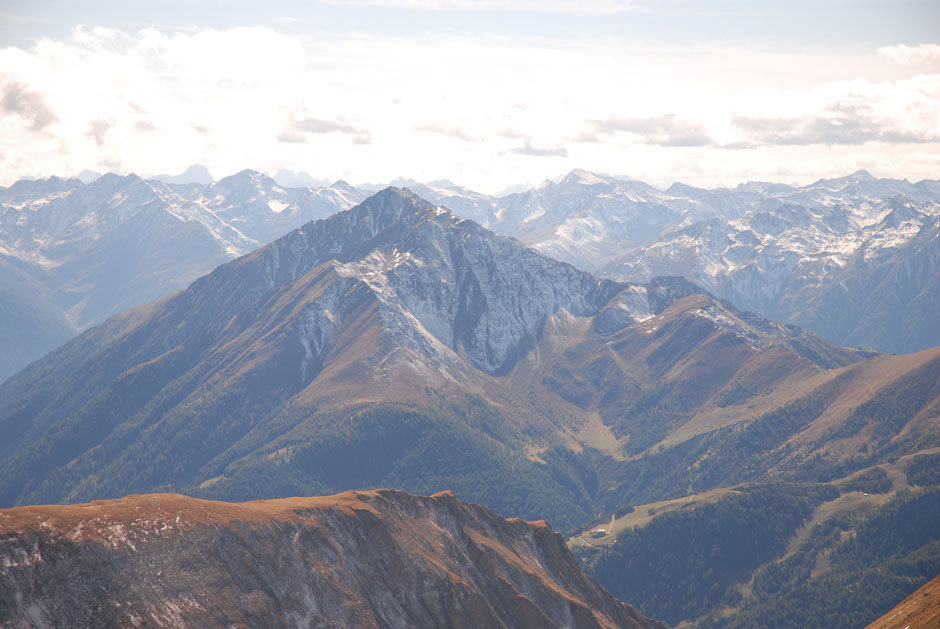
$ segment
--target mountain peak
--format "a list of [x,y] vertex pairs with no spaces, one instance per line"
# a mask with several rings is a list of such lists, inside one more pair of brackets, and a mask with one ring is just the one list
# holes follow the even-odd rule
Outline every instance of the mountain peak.
[[261,172],[251,169],[244,169],[221,179],[216,183],[236,182],[258,180],[264,178],[269,178]]
[[75,178],[79,180],[84,184],[88,184],[101,177],[102,173],[101,173],[87,169],[83,169],[82,171],[75,175]]
[[344,180],[340,179],[325,187],[347,191],[356,190],[353,186]]
[[455,188],[459,187],[451,180],[445,178],[431,181],[425,184],[430,187],[449,188]]
[[305,172],[286,169],[277,169],[272,178],[280,185],[289,188],[300,188],[304,187],[315,188],[320,188],[327,187],[331,184],[328,180],[316,178]]
[[120,182],[133,182],[141,179],[140,177],[134,173],[130,173],[126,175],[121,175],[110,172],[104,174],[89,185],[113,185]]
[[848,180],[852,182],[870,182],[876,180],[876,178],[866,170],[860,169],[847,177]]
[[8,193],[11,197],[21,197],[38,196],[72,189],[81,186],[81,182],[77,178],[63,179],[57,176],[53,176],[48,178],[32,180],[26,179],[21,179],[14,183],[8,188],[0,187],[0,193],[4,192]]
[[121,190],[129,188],[145,181],[133,173],[124,176],[113,173],[107,173],[83,187],[82,192],[86,194],[111,196]]
[[394,213],[385,216],[393,222],[399,220],[405,209],[417,210],[425,213],[435,209],[433,205],[414,194],[410,189],[393,186],[389,186],[373,194],[358,207],[374,216],[375,209],[388,210]]
[[165,174],[152,177],[150,178],[168,184],[192,184],[207,185],[215,181],[205,165],[199,164],[193,164],[180,174],[176,175],[169,175]]
[[609,183],[607,178],[580,168],[576,168],[571,171],[560,181],[560,185],[592,185]]
[[266,174],[250,169],[245,169],[215,182],[210,184],[210,188],[228,190],[235,195],[232,200],[237,203],[244,202],[261,194],[265,191],[277,187],[277,182]]
[[877,181],[877,178],[863,169],[846,176],[828,179],[822,178],[806,188],[816,188],[820,187],[839,190],[848,186],[865,183],[871,183]]
[[674,182],[666,189],[666,193],[673,195],[686,196],[696,196],[706,191],[705,189],[696,187],[680,182]]
[[656,313],[661,312],[674,302],[689,295],[700,294],[715,299],[710,293],[682,276],[657,276],[652,278],[647,286],[651,309]]

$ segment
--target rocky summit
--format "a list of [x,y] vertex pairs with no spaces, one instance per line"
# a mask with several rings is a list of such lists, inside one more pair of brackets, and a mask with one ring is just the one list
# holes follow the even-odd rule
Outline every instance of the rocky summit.
[[46,626],[355,627],[663,627],[616,599],[583,572],[560,538],[546,523],[503,519],[484,507],[460,501],[448,492],[425,498],[389,489],[329,496],[232,503],[199,500],[172,494],[139,495],[72,506],[31,506],[0,511],[0,625],[7,628]]

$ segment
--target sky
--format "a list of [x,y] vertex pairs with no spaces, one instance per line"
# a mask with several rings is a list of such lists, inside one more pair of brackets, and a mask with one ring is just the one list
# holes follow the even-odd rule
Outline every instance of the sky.
[[664,187],[675,181],[706,187],[731,186],[751,180],[804,184],[865,169],[878,177],[940,179],[940,3],[933,0],[793,0],[774,2],[755,0],[358,0],[353,2],[302,0],[86,0],[0,0],[0,186],[25,178],[74,175],[84,171],[175,175],[193,164],[204,164],[217,179],[247,168],[271,173],[284,168],[331,181],[382,183],[402,177],[424,181],[446,179],[487,194],[556,177],[576,168],[637,179]]

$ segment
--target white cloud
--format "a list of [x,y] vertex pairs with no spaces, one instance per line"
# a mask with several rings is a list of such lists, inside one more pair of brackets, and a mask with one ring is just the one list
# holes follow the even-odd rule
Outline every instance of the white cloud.
[[57,121],[58,119],[41,94],[31,91],[18,81],[12,81],[5,84],[0,101],[0,108],[7,114],[13,114],[19,117],[28,124],[31,130],[40,130]]
[[348,121],[342,116],[338,116],[332,119],[323,119],[309,116],[301,112],[291,112],[288,117],[288,122],[284,129],[276,135],[279,142],[292,142],[305,143],[309,141],[307,134],[312,134],[316,135],[338,133],[350,136],[354,144],[367,144],[371,142],[371,133],[365,128],[356,125]]
[[165,76],[185,77],[187,81],[218,83],[226,82],[255,87],[282,85],[301,73],[307,61],[306,51],[298,39],[282,35],[266,27],[241,28],[222,31],[206,29],[192,35],[184,34],[167,35],[155,29],[144,29],[134,51],[150,61],[150,70]]
[[877,49],[878,53],[898,63],[903,64],[931,63],[940,68],[940,45],[934,44],[919,44],[915,46],[902,45],[881,47]]
[[811,179],[853,171],[863,155],[876,174],[916,177],[939,171],[940,75],[892,62],[887,54],[871,50],[830,52],[655,46],[610,39],[527,40],[444,36],[390,37],[348,32],[295,36],[260,27],[168,33],[150,28],[131,34],[100,28],[77,28],[67,40],[43,40],[32,49],[0,49],[0,183],[7,185],[21,177],[110,169],[148,174],[179,171],[198,161],[220,176],[243,168],[304,170],[316,177],[376,182],[402,176],[428,180],[446,178],[489,192],[522,181],[537,181],[575,167],[626,174],[660,183],[685,176],[690,183],[706,185],[762,176],[779,179],[781,164],[790,163],[793,176]]
[[389,7],[411,9],[441,11],[486,11],[556,13],[563,13],[599,16],[649,10],[644,3],[628,0],[592,0],[588,2],[573,0],[320,0],[326,4],[339,4],[372,7]]
[[909,79],[876,83],[861,79],[823,84],[795,99],[789,111],[784,114],[758,116],[741,113],[733,115],[729,122],[740,135],[737,142],[767,145],[791,145],[834,144],[857,145],[869,142],[898,143],[940,143],[940,118],[937,114],[937,108],[940,103],[940,74],[934,75],[919,75]]
[[512,149],[508,152],[538,157],[567,157],[568,153],[567,149],[561,146],[533,146],[532,142],[528,140],[521,146]]
[[[673,113],[659,116],[636,118],[610,118],[603,120],[591,120],[587,122],[593,127],[594,134],[605,134],[610,135],[622,132],[631,134],[638,137],[643,142],[663,146],[702,146],[714,144],[701,123],[680,118]],[[591,134],[589,141],[595,141],[595,136]]]
[[479,142],[485,138],[472,135],[459,125],[431,124],[427,124],[415,128],[417,131],[421,131],[443,135],[469,142]]

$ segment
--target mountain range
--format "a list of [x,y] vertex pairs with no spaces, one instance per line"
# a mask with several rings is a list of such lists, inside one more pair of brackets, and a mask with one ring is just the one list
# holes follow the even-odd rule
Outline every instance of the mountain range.
[[[447,489],[508,516],[551,519],[562,531],[648,503],[749,484],[769,488],[766,500],[784,519],[765,518],[778,546],[817,508],[829,510],[834,487],[878,486],[886,465],[932,460],[940,449],[940,347],[900,356],[838,346],[805,329],[741,309],[682,277],[662,275],[640,284],[592,275],[399,188],[386,188],[344,211],[310,222],[196,279],[185,289],[97,324],[0,384],[0,506],[113,498],[127,494],[174,491],[205,498],[243,500],[329,493],[359,488],[392,487],[428,494]],[[797,489],[797,500],[781,500],[783,483]],[[711,613],[708,604],[686,602],[693,614]]]
[[130,176],[104,175],[85,185],[77,179],[24,180],[0,191],[0,342],[7,349],[0,358],[0,380],[8,376],[77,333],[125,309],[159,299],[183,287],[221,263],[248,252],[313,218],[324,217],[359,202],[367,195],[341,183],[322,189],[285,189],[259,173],[246,171],[207,185],[166,183]]
[[509,515],[548,516],[566,528],[620,502],[740,481],[802,475],[806,481],[849,472],[890,455],[932,446],[940,437],[932,418],[938,405],[940,349],[898,358],[838,347],[802,329],[739,310],[681,278],[657,278],[644,286],[598,278],[392,187],[343,212],[305,225],[272,243],[217,269],[167,299],[117,315],[80,335],[0,385],[0,500],[4,505],[82,500],[172,488],[228,500],[315,493],[386,484],[424,493],[449,488]]
[[940,344],[940,330],[936,317],[940,309],[938,254],[940,250],[940,204],[899,194],[888,198],[826,204],[784,205],[773,211],[754,211],[736,218],[714,218],[675,231],[606,264],[602,274],[640,281],[655,274],[680,273],[735,303],[774,319],[805,326],[840,344],[872,347],[897,353],[911,352]]
[[663,191],[641,182],[574,170],[558,182],[548,182],[532,190],[498,198],[488,197],[454,186],[414,185],[413,191],[432,202],[441,203],[499,233],[511,235],[550,256],[616,279],[644,282],[661,275],[681,275],[740,307],[815,331],[834,343],[904,353],[940,345],[940,266],[940,180],[915,182],[876,178],[864,171],[802,187],[748,181],[733,188],[708,190],[677,183]]
[[[706,190],[676,183],[665,191],[640,182],[575,170],[559,180],[522,192],[497,197],[481,194],[446,181],[429,183],[399,180],[417,195],[495,231],[516,238],[550,256],[607,277],[643,283],[662,275],[683,276],[738,307],[815,331],[834,343],[903,353],[940,345],[937,268],[940,226],[940,182],[876,179],[864,171],[802,187],[751,182],[728,189]],[[135,176],[107,175],[88,181],[52,179],[20,182],[0,190],[0,338],[9,349],[0,360],[0,379],[7,377],[78,332],[124,309],[164,297],[225,261],[248,252],[307,222],[353,206],[380,187],[354,187],[342,182],[327,186],[303,173],[278,172],[276,179],[248,170],[212,183],[205,168],[193,168],[179,176],[143,180]]]

